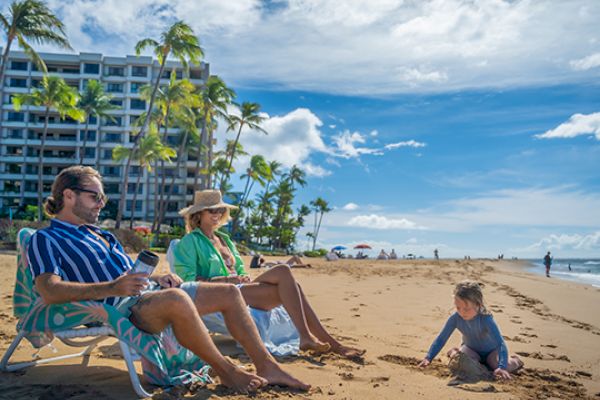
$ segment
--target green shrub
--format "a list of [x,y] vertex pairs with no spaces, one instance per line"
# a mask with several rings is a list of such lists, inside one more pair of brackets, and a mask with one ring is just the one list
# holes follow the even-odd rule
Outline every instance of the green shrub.
[[302,254],[307,257],[323,257],[329,252],[325,249],[318,249],[318,250],[311,251],[313,250],[303,252],[305,253]]

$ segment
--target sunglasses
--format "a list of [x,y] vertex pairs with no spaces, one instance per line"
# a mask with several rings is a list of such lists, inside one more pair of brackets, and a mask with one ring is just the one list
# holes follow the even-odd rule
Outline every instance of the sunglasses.
[[93,198],[96,203],[104,202],[106,204],[108,200],[108,197],[103,193],[92,190],[82,188],[78,187],[73,187],[72,190],[80,192],[89,193],[94,195]]
[[223,207],[221,208],[207,209],[207,211],[211,214],[224,214],[226,212],[226,208]]

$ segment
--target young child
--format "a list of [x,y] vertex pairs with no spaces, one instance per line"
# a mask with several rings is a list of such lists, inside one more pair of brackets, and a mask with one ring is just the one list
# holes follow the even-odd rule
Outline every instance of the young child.
[[471,281],[464,281],[457,284],[454,291],[454,300],[457,312],[450,316],[441,332],[432,344],[427,354],[418,366],[426,368],[443,347],[456,328],[463,334],[463,342],[461,348],[453,348],[447,354],[451,358],[459,352],[465,353],[472,358],[487,365],[493,371],[495,378],[506,379],[511,379],[510,373],[522,368],[523,363],[518,356],[508,357],[508,349],[492,316],[487,310],[484,304],[481,288],[477,282]]

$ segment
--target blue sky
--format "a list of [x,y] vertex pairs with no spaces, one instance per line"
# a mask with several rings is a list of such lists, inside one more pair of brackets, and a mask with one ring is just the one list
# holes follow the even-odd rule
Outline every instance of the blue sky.
[[[540,257],[549,249],[558,257],[600,257],[600,34],[597,28],[600,8],[598,1],[489,1],[429,0],[420,2],[385,0],[335,2],[323,0],[221,1],[114,0],[76,1],[52,0],[48,3],[65,21],[73,47],[80,52],[99,52],[112,55],[132,54],[135,42],[144,37],[157,37],[167,25],[180,18],[191,24],[198,34],[213,74],[219,74],[238,94],[238,101],[260,102],[268,119],[265,124],[268,136],[247,132],[241,140],[247,150],[274,158],[289,166],[296,163],[309,172],[308,186],[299,193],[299,206],[321,195],[335,209],[325,216],[319,239],[320,247],[369,243],[376,249],[394,249],[400,254],[413,253],[430,257],[437,247],[442,257],[486,256]],[[306,248],[304,232],[300,233],[299,248]]]

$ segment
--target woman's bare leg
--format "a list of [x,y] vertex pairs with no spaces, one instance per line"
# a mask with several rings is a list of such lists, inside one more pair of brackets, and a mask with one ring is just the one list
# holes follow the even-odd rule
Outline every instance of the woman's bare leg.
[[278,265],[265,272],[255,279],[253,283],[243,285],[241,291],[247,304],[258,309],[269,310],[281,304],[285,307],[299,333],[300,339],[300,348],[303,350],[309,350],[319,352],[325,352],[329,350],[330,346],[326,343],[319,341],[313,334],[308,326],[300,290],[291,273],[288,266]]

